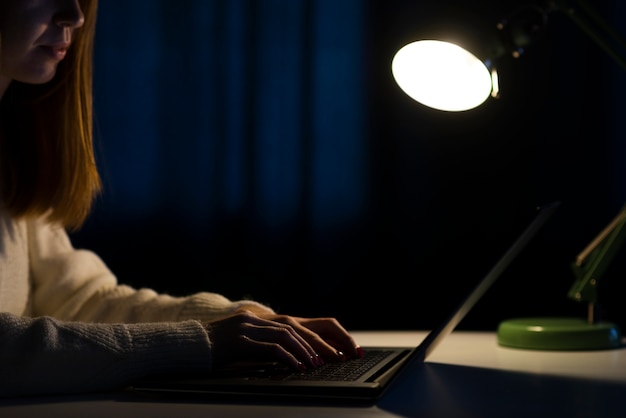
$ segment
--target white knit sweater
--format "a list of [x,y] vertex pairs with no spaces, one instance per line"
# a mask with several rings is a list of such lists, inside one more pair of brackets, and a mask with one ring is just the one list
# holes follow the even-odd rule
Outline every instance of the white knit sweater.
[[98,256],[90,251],[75,249],[63,228],[46,223],[42,218],[16,222],[0,210],[0,396],[64,393],[114,389],[126,385],[131,379],[154,373],[194,370],[210,371],[212,363],[210,337],[199,321],[222,317],[245,305],[260,305],[252,301],[233,301],[214,293],[200,293],[186,297],[175,297],[144,289],[136,289],[120,284]]

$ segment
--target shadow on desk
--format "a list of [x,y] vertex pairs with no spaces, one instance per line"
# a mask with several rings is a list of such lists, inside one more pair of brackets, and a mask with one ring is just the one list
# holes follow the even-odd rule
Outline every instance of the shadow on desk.
[[221,418],[232,417],[273,417],[323,418],[428,417],[456,418],[469,417],[489,418],[542,417],[622,417],[625,409],[626,383],[621,382],[562,377],[477,367],[428,362],[409,369],[399,377],[391,389],[376,405],[363,406],[255,402],[231,403],[227,401],[165,396],[153,397],[138,396],[125,392],[65,396],[9,399],[0,400],[0,416],[13,417],[131,417],[143,416],[175,418],[216,416]]
[[529,373],[428,362],[420,366],[422,370],[414,370],[403,375],[393,388],[379,402],[377,407],[397,416],[410,417],[508,417],[598,417],[617,417],[625,411],[626,387],[624,383],[586,379],[552,376]]

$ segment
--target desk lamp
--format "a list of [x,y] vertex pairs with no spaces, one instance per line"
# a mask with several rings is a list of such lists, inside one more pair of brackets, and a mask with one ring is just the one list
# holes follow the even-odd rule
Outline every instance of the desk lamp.
[[596,317],[595,309],[598,298],[598,283],[626,236],[626,205],[620,212],[598,236],[577,256],[572,268],[575,280],[567,295],[571,300],[588,303],[587,318],[564,317],[524,318],[506,320],[500,323],[497,331],[498,343],[503,346],[527,349],[550,350],[585,350],[618,348],[621,344],[620,327],[610,322],[599,321]]
[[[522,7],[496,25],[495,44],[482,46],[482,53],[475,54],[454,43],[439,39],[424,39],[409,43],[396,52],[392,61],[392,73],[396,82],[407,95],[421,104],[441,111],[466,111],[479,106],[489,98],[499,96],[498,72],[495,66],[496,60],[507,55],[518,59],[527,47],[540,38],[546,29],[549,12],[563,12],[587,35],[622,67],[626,70],[626,60],[616,51],[615,44],[626,49],[626,43],[585,0],[551,0],[543,7],[532,5]],[[615,219],[580,253],[572,265],[575,281],[567,296],[575,301],[588,303],[587,319],[563,317],[545,318],[522,318],[503,321],[498,327],[498,341],[500,345],[525,349],[560,350],[610,349],[621,345],[620,329],[614,324],[597,320],[595,313],[598,282],[626,235],[626,205]]]
[[496,60],[507,55],[517,58],[521,56],[526,48],[540,38],[546,29],[549,12],[563,12],[600,47],[622,66],[626,70],[626,59],[619,54],[614,46],[616,44],[626,48],[626,42],[583,0],[554,0],[547,2],[545,7],[529,5],[520,8],[495,26],[497,31],[493,45],[484,46],[482,52],[478,56],[456,44],[442,40],[426,39],[409,43],[397,51],[392,60],[392,73],[395,80],[402,90],[413,99],[431,108],[446,111],[466,111],[479,106],[489,98],[499,96],[499,77],[495,64]]

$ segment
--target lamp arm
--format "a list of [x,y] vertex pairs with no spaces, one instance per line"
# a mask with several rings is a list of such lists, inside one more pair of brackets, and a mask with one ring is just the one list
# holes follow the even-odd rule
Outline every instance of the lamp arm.
[[[626,42],[600,14],[595,10],[591,6],[586,0],[576,0],[575,2],[579,7],[578,9],[570,6],[566,0],[557,0],[551,2],[552,10],[558,10],[565,14],[587,35],[601,48],[617,62],[622,68],[626,69],[626,60],[609,41],[616,43],[623,48],[626,48]],[[608,36],[603,38],[602,32]]]
[[591,242],[577,257],[575,262],[572,265],[572,269],[576,277],[575,281],[568,293],[569,298],[579,302],[585,301],[589,303],[590,307],[589,312],[589,322],[593,324],[593,307],[597,300],[597,289],[599,281],[626,237],[626,204],[616,217]]

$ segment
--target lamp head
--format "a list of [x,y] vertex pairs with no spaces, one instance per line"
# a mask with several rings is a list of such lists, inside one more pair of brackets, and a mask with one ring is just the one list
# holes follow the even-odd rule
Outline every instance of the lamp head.
[[547,16],[543,9],[535,6],[525,6],[499,22],[489,44],[481,46],[480,52],[475,54],[455,43],[432,39],[420,40],[407,44],[398,50],[392,59],[392,73],[395,80],[402,90],[411,98],[431,108],[446,111],[463,111],[472,109],[480,105],[490,97],[498,97],[499,91],[498,74],[494,62],[505,54],[516,58],[522,55],[525,47],[533,42],[543,33],[547,23]]
[[498,78],[496,70],[465,49],[453,43],[436,40],[423,40],[410,43],[401,48],[395,55],[392,61],[392,73],[397,83],[404,92],[413,99],[425,105],[439,110],[450,111],[462,111],[471,109],[480,105],[490,96],[498,96]]

